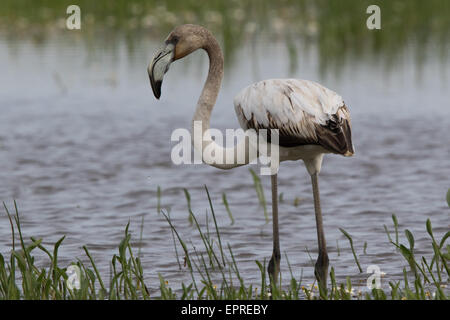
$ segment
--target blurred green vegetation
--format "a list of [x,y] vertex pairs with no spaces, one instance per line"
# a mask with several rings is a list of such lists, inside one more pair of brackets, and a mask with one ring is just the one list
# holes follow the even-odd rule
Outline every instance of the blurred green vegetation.
[[[292,68],[295,68],[300,41],[305,45],[312,44],[317,45],[321,67],[334,66],[338,67],[345,59],[357,59],[368,55],[372,58],[381,57],[390,64],[394,63],[405,51],[412,50],[409,44],[414,43],[415,55],[419,64],[427,57],[427,48],[446,61],[450,36],[450,1],[444,0],[299,0],[228,0],[224,1],[218,0],[201,1],[195,0],[116,0],[112,1],[100,0],[1,0],[0,5],[0,34],[6,35],[6,39],[13,40],[30,37],[38,43],[42,43],[53,34],[65,32],[66,8],[73,3],[81,7],[82,30],[78,32],[80,38],[115,43],[120,39],[125,39],[130,49],[139,41],[146,38],[163,39],[174,26],[185,23],[192,23],[204,25],[215,33],[221,41],[228,62],[232,60],[233,54],[238,47],[261,36],[285,43],[289,53]],[[366,21],[369,16],[365,11],[370,4],[377,4],[381,9],[381,30],[367,30]]]

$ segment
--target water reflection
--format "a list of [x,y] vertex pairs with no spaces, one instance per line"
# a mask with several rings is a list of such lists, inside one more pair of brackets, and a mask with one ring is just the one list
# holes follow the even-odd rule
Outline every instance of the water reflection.
[[[207,6],[197,1],[154,0],[146,1],[135,0],[97,1],[82,0],[77,2],[82,12],[82,30],[70,32],[66,29],[65,10],[72,3],[68,0],[21,0],[4,0],[0,5],[0,31],[11,44],[24,39],[32,39],[37,46],[45,46],[51,36],[62,33],[68,41],[84,41],[91,50],[101,45],[102,50],[115,51],[120,47],[120,42],[124,41],[131,59],[140,42],[149,38],[161,40],[174,26],[185,23],[203,24],[220,38],[227,63],[233,63],[239,48],[263,39],[284,43],[292,72],[296,71],[298,58],[311,47],[317,48],[321,72],[341,71],[344,64],[366,57],[370,62],[382,58],[388,69],[403,59],[403,55],[413,48],[416,64],[420,67],[430,55],[438,57],[443,64],[448,58],[450,30],[450,5],[442,0],[377,1],[381,9],[382,30],[368,30],[366,26],[367,7],[373,3],[368,0],[361,1],[343,0],[338,2],[331,0],[312,1],[308,0],[260,1],[243,0],[221,1],[210,1]],[[253,56],[263,53],[254,51]]]

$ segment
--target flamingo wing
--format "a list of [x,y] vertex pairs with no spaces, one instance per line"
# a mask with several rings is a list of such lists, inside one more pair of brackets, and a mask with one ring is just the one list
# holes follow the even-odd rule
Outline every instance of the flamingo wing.
[[279,145],[283,147],[293,147],[311,144],[320,145],[331,152],[348,156],[353,155],[354,151],[351,139],[351,122],[349,112],[341,96],[329,89],[313,81],[293,79],[272,79],[258,82],[243,89],[234,99],[234,105],[241,127],[245,129],[279,129]]

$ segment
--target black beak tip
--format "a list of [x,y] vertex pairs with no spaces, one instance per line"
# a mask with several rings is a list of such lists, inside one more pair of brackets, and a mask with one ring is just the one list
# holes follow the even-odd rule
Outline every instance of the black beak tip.
[[159,100],[159,99],[161,95],[161,91],[162,81],[159,80],[155,82],[153,81],[151,81],[151,86],[155,97]]

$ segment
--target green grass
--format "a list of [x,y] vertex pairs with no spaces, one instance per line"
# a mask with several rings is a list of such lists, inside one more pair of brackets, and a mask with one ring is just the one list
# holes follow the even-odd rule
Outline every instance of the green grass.
[[260,177],[251,169],[249,169],[253,179],[254,185],[255,190],[260,204],[263,209],[264,214],[266,223],[270,222],[269,221],[269,217],[267,207],[267,203],[265,198],[264,191],[261,181]]
[[[328,299],[332,300],[349,299],[449,299],[450,295],[443,289],[449,280],[450,245],[445,243],[450,236],[449,231],[440,239],[435,238],[430,219],[426,221],[425,229],[430,239],[430,250],[426,254],[432,258],[418,257],[416,253],[414,236],[409,230],[405,230],[407,245],[389,240],[396,249],[396,254],[402,257],[409,267],[403,269],[404,279],[399,281],[390,281],[388,289],[376,289],[354,292],[355,287],[348,276],[344,283],[337,283],[334,266],[330,270],[330,282],[326,293],[319,294],[316,284],[307,285],[302,283],[303,272],[299,279],[294,277],[287,255],[286,259],[289,269],[289,283],[270,287],[266,273],[267,265],[266,261],[255,261],[255,270],[260,276],[260,283],[247,283],[239,270],[238,265],[230,245],[223,246],[214,208],[208,189],[205,187],[215,228],[212,234],[209,229],[203,230],[193,212],[189,210],[193,225],[202,240],[204,248],[200,250],[183,240],[174,225],[166,208],[160,211],[165,218],[172,233],[175,247],[181,246],[185,259],[185,271],[190,274],[190,282],[181,284],[181,288],[171,288],[162,274],[158,274],[159,283],[146,283],[140,256],[136,255],[131,244],[131,236],[128,223],[117,249],[110,262],[111,273],[108,278],[100,273],[87,247],[83,246],[87,263],[78,260],[71,263],[79,268],[80,288],[76,289],[68,285],[67,266],[62,266],[58,259],[58,251],[65,239],[64,235],[50,248],[43,245],[43,240],[32,237],[27,238],[22,230],[19,211],[15,202],[13,215],[4,203],[4,207],[11,227],[12,251],[8,254],[0,254],[0,299],[119,299],[237,299],[241,300],[256,299]],[[35,255],[38,250],[44,253],[49,262],[44,267],[37,265]],[[342,229],[341,231],[349,241],[359,270],[362,271],[353,246],[353,238]],[[150,296],[149,288],[159,288],[158,292]],[[394,227],[398,230],[398,219],[393,215]],[[182,269],[177,250],[176,257],[181,271]],[[17,234],[19,242],[15,243]]]
[[355,251],[353,243],[353,239],[344,229],[340,228],[339,229],[349,241],[352,253],[354,257],[355,262],[357,265],[360,273],[364,272],[363,271],[361,267]]

